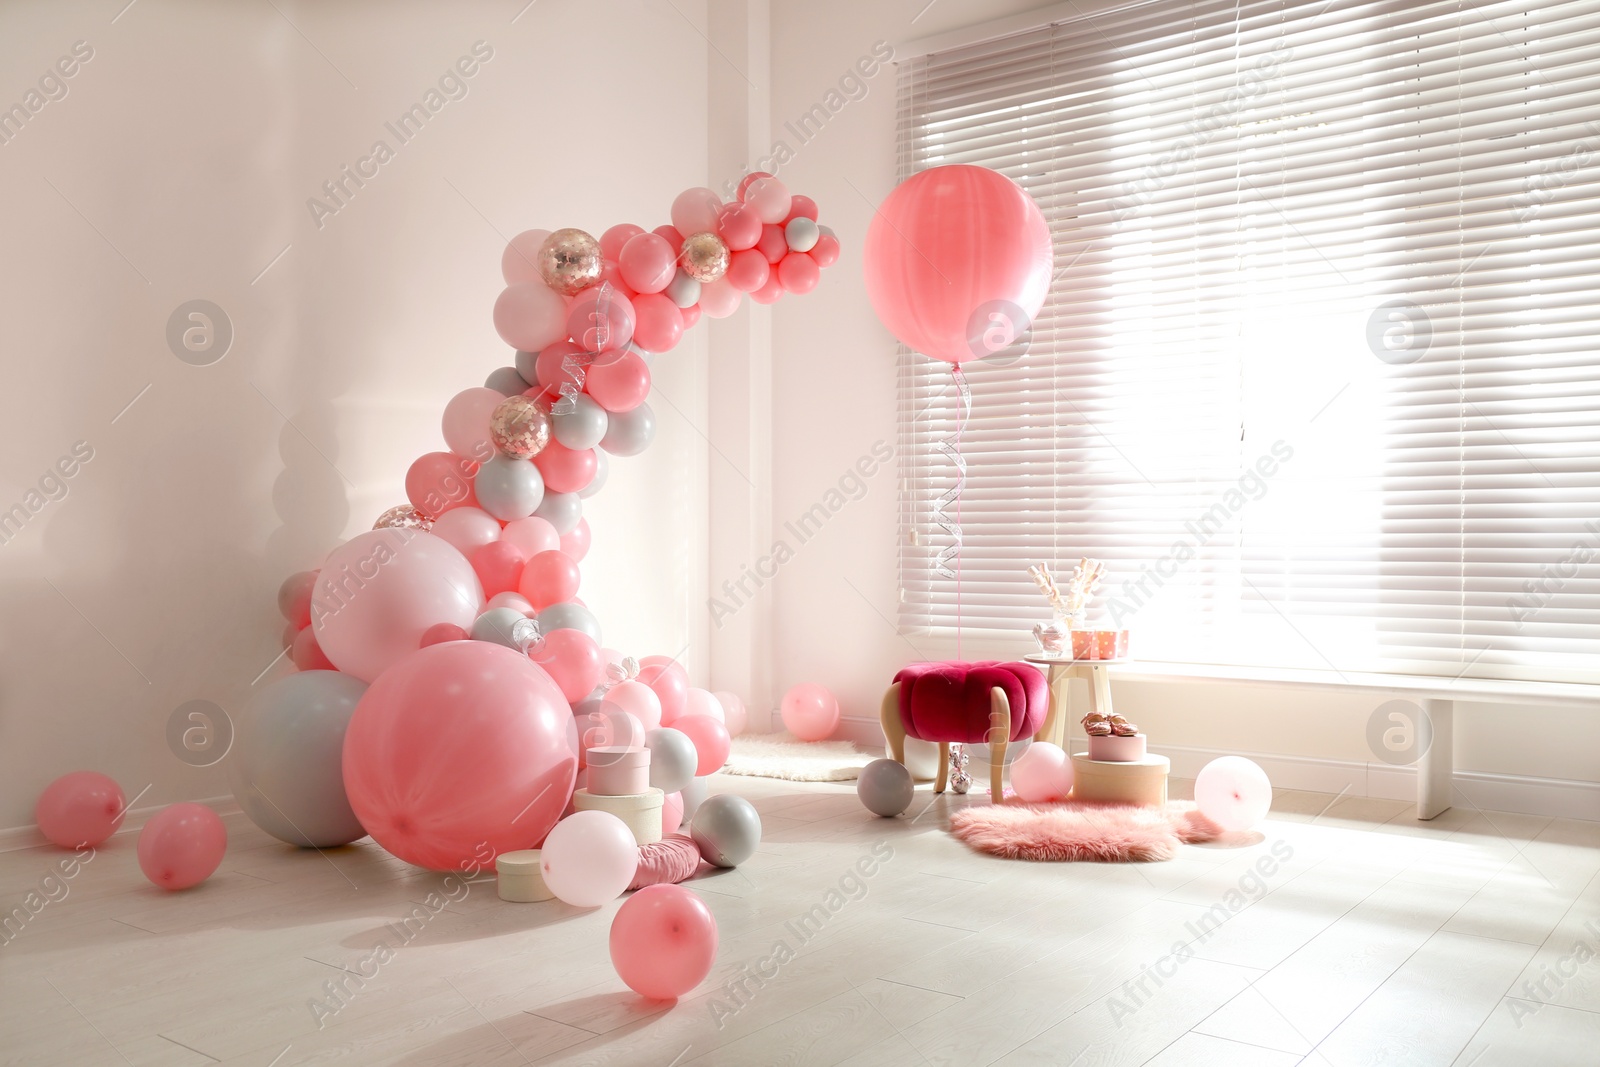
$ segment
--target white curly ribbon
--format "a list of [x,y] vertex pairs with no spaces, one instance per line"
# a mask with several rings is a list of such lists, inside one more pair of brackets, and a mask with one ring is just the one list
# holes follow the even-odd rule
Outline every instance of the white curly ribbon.
[[949,541],[940,548],[934,562],[936,572],[941,578],[958,578],[954,563],[959,559],[962,543],[962,531],[959,518],[950,516],[949,509],[954,505],[958,510],[965,483],[967,463],[960,450],[961,439],[971,411],[971,390],[960,365],[951,365],[957,396],[956,426],[953,432],[940,440],[934,446],[935,450],[948,459],[954,469],[954,477],[950,488],[936,498],[932,510],[932,520],[946,535]]

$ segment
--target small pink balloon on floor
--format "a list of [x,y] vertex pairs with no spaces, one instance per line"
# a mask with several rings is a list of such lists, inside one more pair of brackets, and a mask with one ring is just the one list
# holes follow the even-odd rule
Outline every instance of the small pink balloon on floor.
[[801,682],[791,687],[784,695],[781,705],[781,718],[786,729],[801,741],[819,741],[831,736],[840,721],[840,711],[836,700],[829,690],[814,682]]
[[1270,809],[1272,798],[1272,788],[1269,778],[1260,766],[1247,758],[1236,756],[1224,756],[1210,762],[1197,775],[1194,787],[1194,797],[1200,813],[1226,831],[1234,832],[1251,830],[1264,819]]
[[36,803],[35,818],[42,834],[56,846],[72,849],[82,846],[97,846],[112,836],[121,825],[125,814],[125,798],[120,786],[108,776],[95,771],[75,771],[61,776],[47,786]]
[[226,829],[220,817],[209,806],[193,803],[180,803],[169,806],[151,818],[140,831],[137,846],[138,863],[145,876],[158,887],[169,890],[181,890],[200,884],[216,870],[225,855],[227,844]]
[[714,695],[724,710],[724,720],[730,736],[738,736],[748,728],[748,713],[743,701],[738,695],[730,691],[715,691]]
[[698,895],[679,885],[665,884],[642,887],[620,907],[612,923],[609,938],[611,958],[620,978],[637,993],[652,1000],[674,1000],[692,991],[709,975],[716,958],[718,935],[717,924],[708,906]]
[[1073,777],[1072,764],[1065,751],[1059,746],[1049,742],[1034,742],[1026,747],[1025,751],[1013,761],[1010,767],[1011,784],[1019,799],[1032,803],[1058,801],[1066,798],[1072,787]]
[[685,715],[675,720],[672,727],[687,736],[693,744],[698,755],[697,777],[702,777],[715,773],[726,764],[731,746],[729,734],[721,722],[705,715]]

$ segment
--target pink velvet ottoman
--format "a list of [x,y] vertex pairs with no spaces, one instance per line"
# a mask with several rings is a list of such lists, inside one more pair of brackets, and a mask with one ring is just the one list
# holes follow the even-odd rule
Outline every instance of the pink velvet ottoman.
[[904,764],[904,738],[911,737],[940,744],[940,758],[936,792],[942,793],[947,785],[949,744],[988,743],[991,751],[991,799],[1003,799],[1002,776],[1007,744],[1037,735],[1045,721],[1049,695],[1042,671],[1025,662],[980,661],[915,663],[899,671],[884,697],[880,715],[891,758]]

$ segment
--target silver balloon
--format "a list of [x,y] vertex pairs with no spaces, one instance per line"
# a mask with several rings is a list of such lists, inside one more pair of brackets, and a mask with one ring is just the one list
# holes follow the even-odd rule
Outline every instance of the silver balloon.
[[263,831],[289,844],[318,848],[337,847],[367,835],[348,803],[342,776],[342,749],[347,725],[367,685],[353,676],[335,671],[311,671],[289,675],[265,685],[254,695],[235,725],[235,738],[227,764],[233,792],[243,812]]
[[609,459],[607,453],[597,447],[595,451],[596,463],[596,470],[593,478],[588,485],[578,491],[578,497],[586,499],[591,497],[599,492],[606,482],[609,472]]
[[611,413],[606,433],[599,445],[608,453],[621,456],[634,456],[645,450],[653,440],[655,432],[655,421],[653,411],[647,403],[641,403],[638,407],[626,412]]
[[[577,493],[545,493],[542,499],[532,513],[550,522],[555,528],[558,535],[564,536],[575,529],[582,516],[582,505]],[[490,510],[485,503],[484,510]],[[479,497],[481,504],[482,500],[481,493]]]
[[569,449],[582,450],[596,447],[605,435],[608,423],[608,412],[587,393],[580,393],[570,397],[564,397],[552,406],[550,417],[555,439]]
[[482,464],[474,480],[474,486],[479,506],[485,511],[504,522],[533,515],[545,498],[543,478],[531,460],[513,458],[497,454]]
[[470,634],[471,639],[499,644],[519,652],[525,651],[528,645],[538,637],[539,629],[535,623],[515,608],[507,607],[488,608],[474,621]]
[[692,819],[690,834],[705,860],[719,867],[735,867],[753,854],[761,838],[761,823],[757,812],[750,802],[735,794],[720,794],[708,798],[700,804]]
[[530,385],[521,375],[516,367],[510,366],[498,367],[488,375],[484,386],[508,396],[523,394]]
[[697,748],[686,734],[671,728],[657,728],[646,732],[645,745],[650,751],[649,784],[667,794],[679,792],[695,778],[698,760]]
[[891,759],[877,759],[866,765],[860,773],[857,784],[858,797],[869,811],[884,817],[898,816],[908,808],[914,798],[914,785],[911,773],[903,764]]
[[547,633],[557,629],[574,629],[585,633],[598,644],[602,643],[601,632],[597,619],[589,609],[574,602],[562,602],[545,608],[537,614],[536,618],[540,632]]
[[680,791],[684,806],[683,818],[685,827],[709,795],[708,786],[708,777],[696,777]]
[[537,383],[537,374],[536,370],[539,353],[535,351],[518,350],[515,354],[515,367],[520,377],[526,381],[530,387]]
[[672,280],[664,291],[665,295],[680,309],[688,308],[699,302],[701,295],[701,283],[687,273],[680,267]]

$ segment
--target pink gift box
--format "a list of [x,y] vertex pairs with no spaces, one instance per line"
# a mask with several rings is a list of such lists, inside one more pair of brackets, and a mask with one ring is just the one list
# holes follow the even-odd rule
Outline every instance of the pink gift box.
[[1102,762],[1136,762],[1146,757],[1146,735],[1136,734],[1132,736],[1088,736],[1088,758],[1093,761]]
[[594,796],[633,796],[646,793],[649,789],[650,754],[648,749],[635,746],[598,746],[588,750],[586,756],[588,768],[587,791]]
[[1129,653],[1129,630],[1118,630],[1073,629],[1071,633],[1073,660],[1105,660],[1125,658]]

